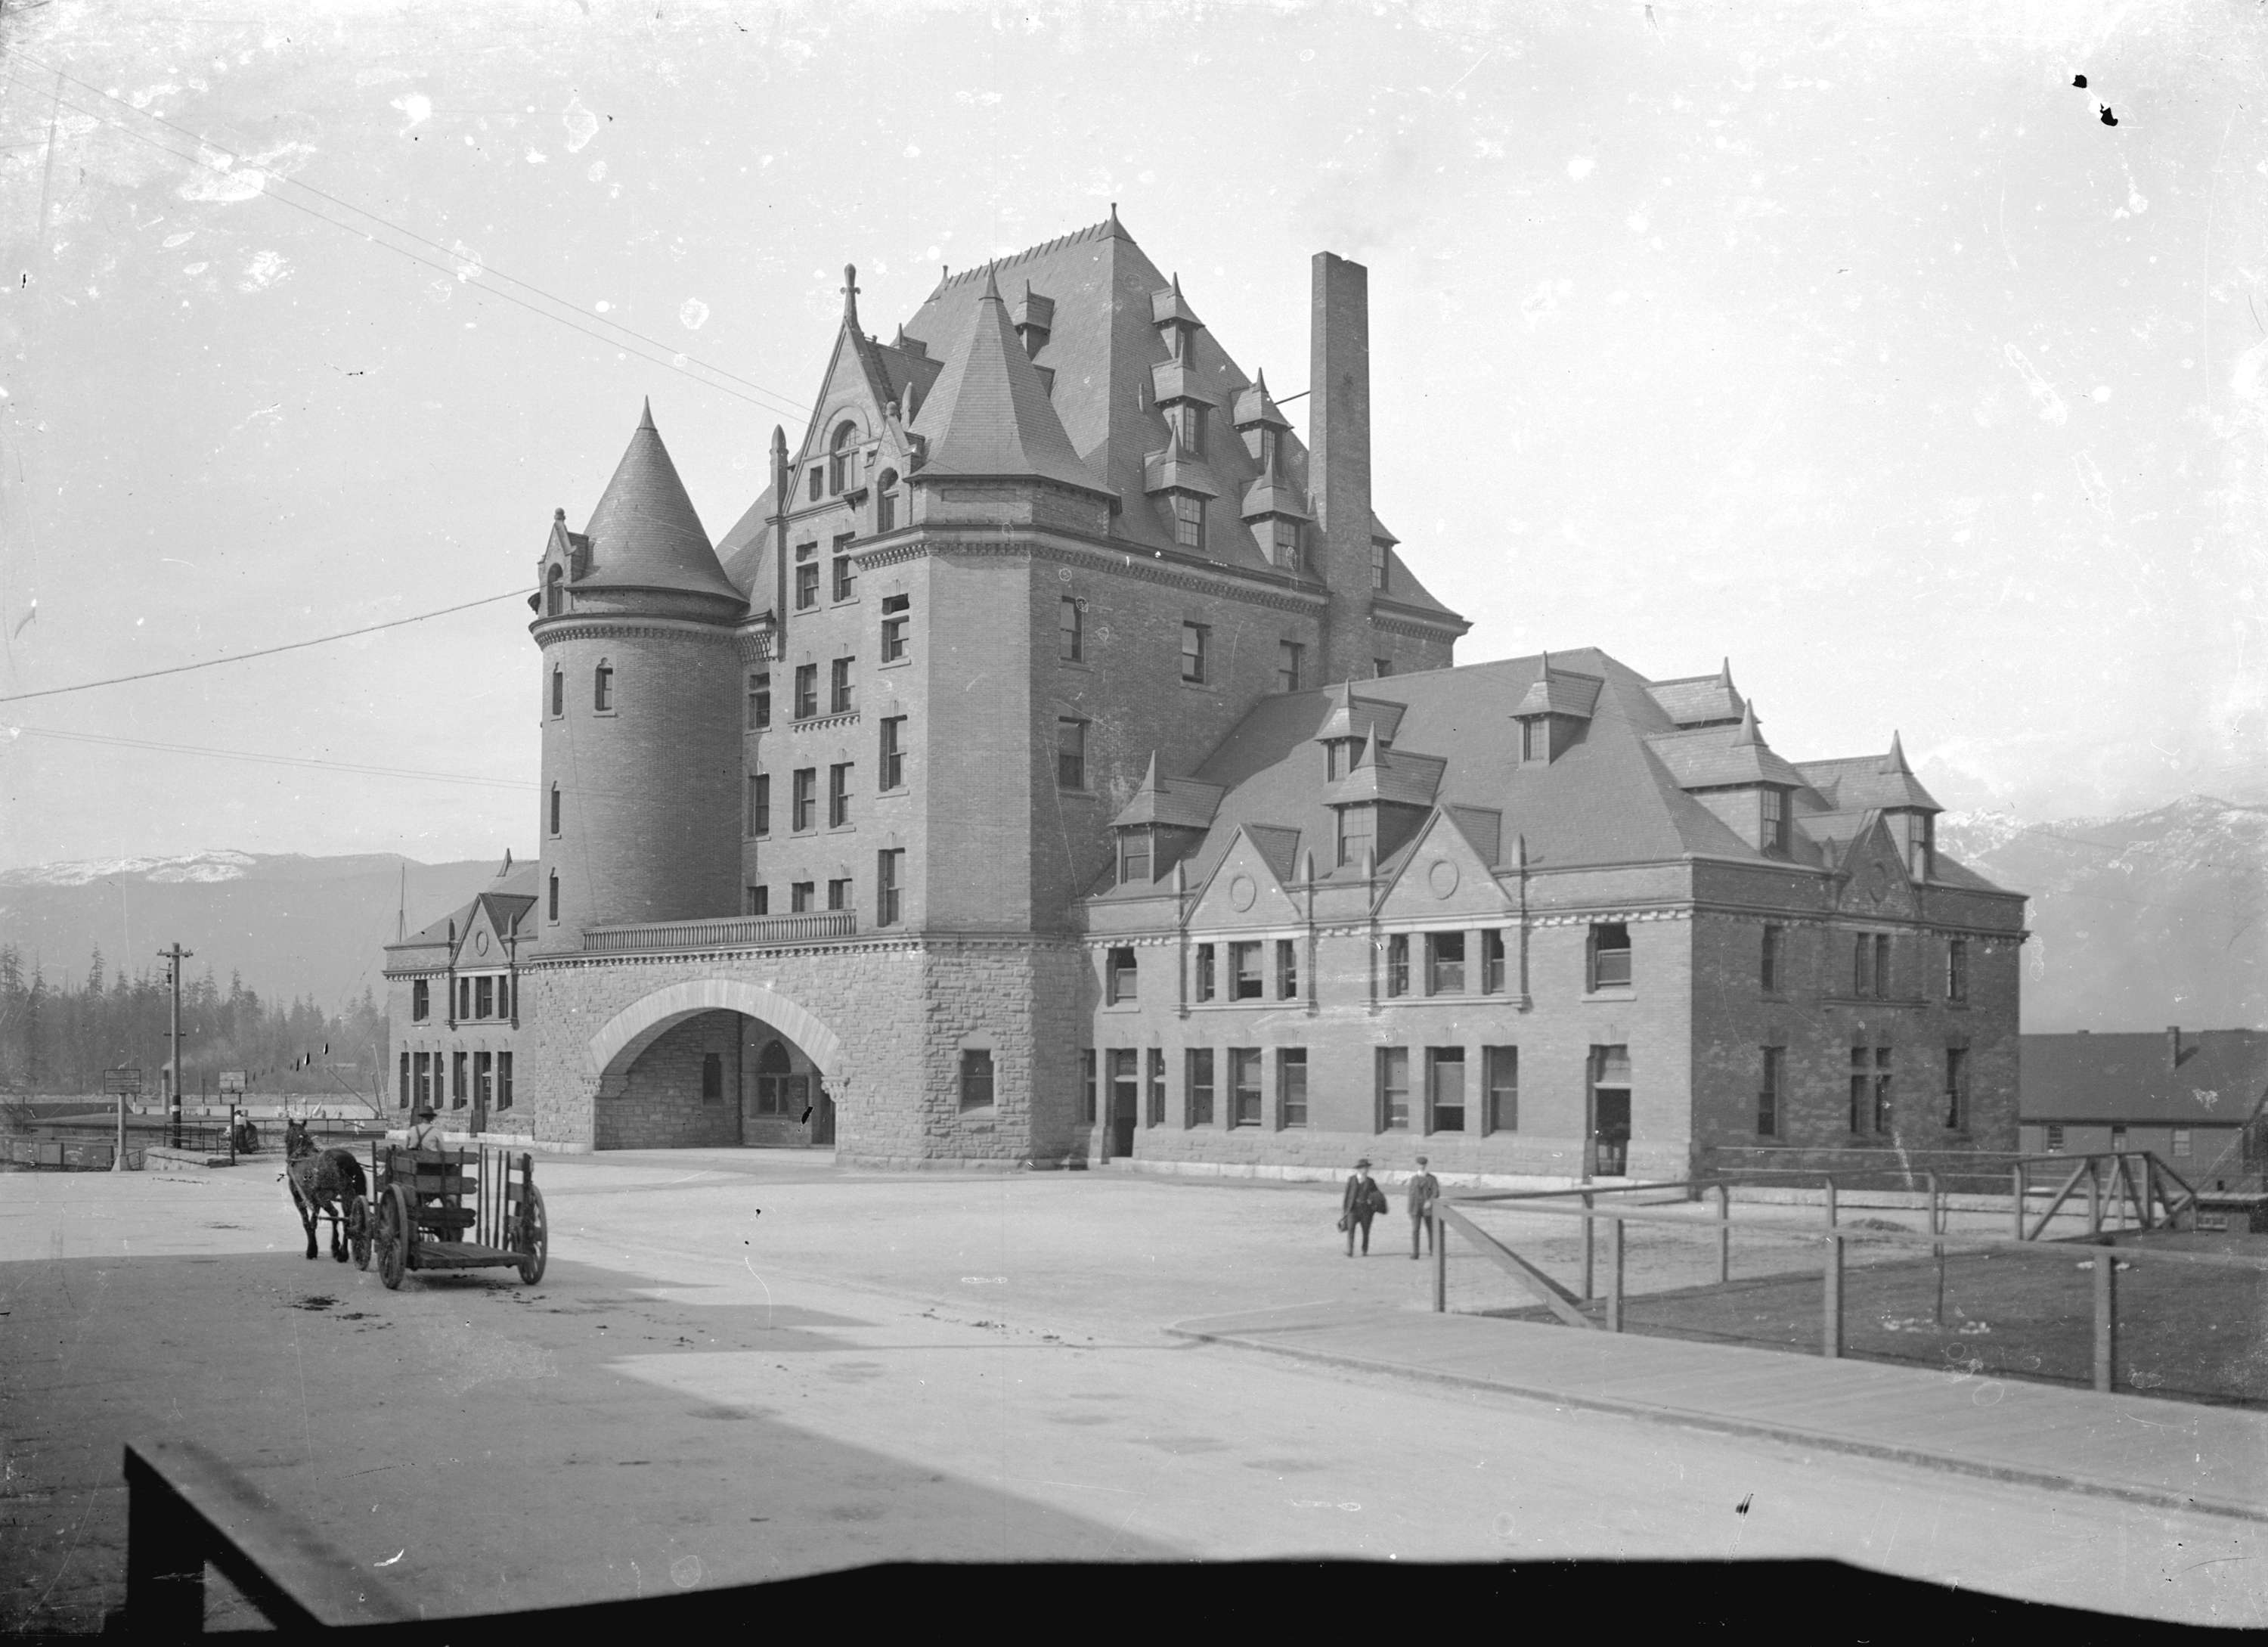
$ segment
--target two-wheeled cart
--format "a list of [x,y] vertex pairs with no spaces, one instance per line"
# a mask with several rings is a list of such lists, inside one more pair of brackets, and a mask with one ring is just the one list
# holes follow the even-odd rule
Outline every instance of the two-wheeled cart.
[[517,1267],[523,1284],[534,1285],[545,1273],[549,1230],[542,1196],[534,1183],[532,1154],[485,1144],[470,1150],[414,1150],[390,1144],[372,1150],[376,1193],[375,1241],[380,1279],[387,1289],[398,1289],[406,1272]]

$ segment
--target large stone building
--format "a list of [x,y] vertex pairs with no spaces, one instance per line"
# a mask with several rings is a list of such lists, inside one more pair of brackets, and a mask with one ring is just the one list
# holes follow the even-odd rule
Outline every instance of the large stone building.
[[1390,1166],[1430,1144],[1436,1167],[1513,1173],[1675,1171],[1715,1145],[2012,1146],[2021,904],[1935,852],[1933,802],[1898,752],[1793,766],[1771,751],[1727,674],[1653,683],[1594,650],[1453,668],[1465,622],[1425,590],[1371,509],[1366,272],[1327,253],[1314,261],[1308,447],[1113,218],[940,285],[887,345],[861,329],[853,274],[814,413],[794,449],[775,431],[770,487],[713,547],[648,414],[581,533],[558,511],[538,567],[542,853],[481,898],[387,951],[401,1104],[431,1094],[467,1126],[579,1146],[826,1143],[872,1163],[1336,1164],[1360,1148]]

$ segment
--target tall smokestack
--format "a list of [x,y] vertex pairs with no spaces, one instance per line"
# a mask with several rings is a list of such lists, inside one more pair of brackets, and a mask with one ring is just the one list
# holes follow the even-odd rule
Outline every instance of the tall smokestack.
[[2179,1025],[2169,1025],[2166,1032],[2169,1059],[2169,1068],[2178,1068],[2183,1059],[2182,1032]]
[[1323,251],[1312,259],[1309,501],[1319,522],[1318,566],[1329,590],[1322,646],[1323,681],[1366,678],[1373,673],[1370,649],[1372,476],[1366,267]]

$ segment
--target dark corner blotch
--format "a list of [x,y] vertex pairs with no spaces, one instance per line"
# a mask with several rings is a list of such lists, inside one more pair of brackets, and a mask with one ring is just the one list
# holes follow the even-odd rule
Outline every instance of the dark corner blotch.
[[2102,124],[2109,127],[2115,127],[2119,123],[2111,107],[2106,104],[2101,107],[2100,118]]
[[2072,84],[2073,87],[2080,89],[2086,89],[2088,84],[2087,76],[2083,73],[2074,76]]

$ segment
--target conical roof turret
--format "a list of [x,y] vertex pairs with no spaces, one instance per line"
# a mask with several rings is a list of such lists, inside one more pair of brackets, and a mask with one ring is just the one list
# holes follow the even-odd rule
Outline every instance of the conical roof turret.
[[653,421],[648,400],[637,426],[585,529],[591,545],[588,572],[576,581],[577,590],[643,589],[722,596],[740,604],[743,598],[728,580]]
[[1080,461],[1049,400],[1047,388],[1014,332],[990,266],[968,330],[920,403],[913,431],[929,442],[925,474],[1046,479],[1097,492],[1107,490]]

